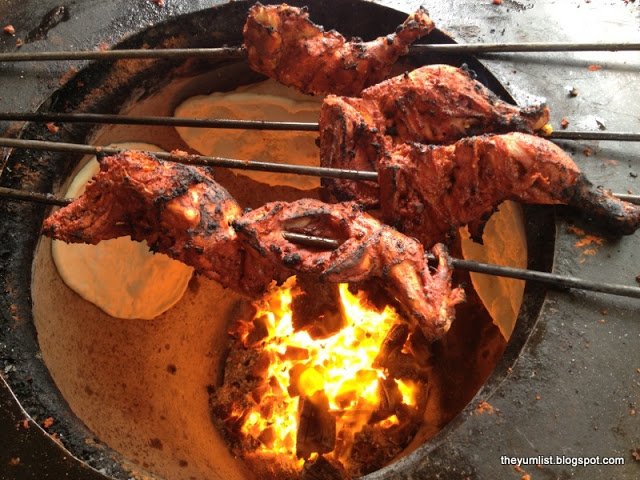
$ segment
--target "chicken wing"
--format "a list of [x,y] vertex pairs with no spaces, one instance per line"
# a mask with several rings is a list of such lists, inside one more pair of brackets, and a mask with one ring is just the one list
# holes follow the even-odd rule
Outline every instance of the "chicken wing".
[[100,159],[100,172],[87,187],[85,193],[69,205],[55,212],[44,221],[43,234],[68,242],[96,244],[102,240],[130,235],[135,241],[146,241],[153,251],[161,252],[194,267],[196,271],[213,279],[225,286],[249,295],[255,295],[263,291],[274,280],[283,281],[292,274],[278,265],[264,260],[251,249],[244,249],[229,222],[241,216],[242,209],[223,187],[216,183],[205,169],[162,161],[142,152],[129,151],[121,154]]
[[[307,199],[289,203],[276,202],[265,205],[233,222],[235,228],[260,254],[279,264],[303,274],[317,276],[322,280],[333,282],[357,282],[374,277],[381,278],[384,288],[395,296],[409,318],[413,319],[428,339],[433,340],[441,338],[448,329],[454,316],[454,306],[463,300],[464,295],[461,289],[451,288],[451,271],[445,249],[440,245],[433,249],[439,263],[434,273],[430,272],[424,250],[421,244],[385,225],[363,212],[354,204],[328,204],[315,200]],[[301,246],[288,241],[283,235],[285,231],[332,238],[341,243],[336,250],[322,250]]]
[[256,3],[250,10],[243,30],[245,46],[251,68],[277,80],[285,85],[292,86],[306,93],[317,94],[334,93],[342,95],[357,95],[365,87],[379,82],[386,77],[399,57],[408,53],[408,46],[415,40],[429,33],[434,26],[426,11],[421,8],[413,14],[393,33],[369,42],[358,39],[349,42],[339,33],[333,30],[325,32],[323,28],[312,23],[306,10],[286,5],[266,6]]
[[[323,102],[320,118],[320,144],[322,165],[329,167],[374,170],[383,145],[388,149],[395,144],[407,142],[434,143],[450,143],[468,136],[489,133],[503,133],[514,131],[533,133],[543,128],[549,120],[549,110],[544,104],[521,108],[502,101],[479,82],[473,79],[468,71],[447,65],[428,65],[364,89],[360,98],[329,95]],[[358,200],[366,204],[376,203],[378,194],[375,183],[356,183],[346,180],[327,179],[323,183],[338,200]]]
[[403,232],[416,237],[427,246],[445,240],[449,233],[461,226],[488,217],[501,202],[508,199],[531,204],[561,204],[573,206],[614,233],[630,234],[640,227],[640,207],[619,200],[604,190],[593,188],[570,157],[559,147],[543,138],[521,133],[465,138],[449,146],[436,146],[411,143],[399,144],[378,161],[380,192],[380,204],[383,218]]

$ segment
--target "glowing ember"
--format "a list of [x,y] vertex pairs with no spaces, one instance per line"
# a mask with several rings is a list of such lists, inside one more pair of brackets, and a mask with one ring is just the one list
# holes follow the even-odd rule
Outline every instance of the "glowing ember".
[[[238,320],[232,332],[252,360],[243,362],[249,366],[247,377],[259,379],[241,388],[243,397],[239,399],[237,389],[229,396],[229,369],[238,363],[239,357],[228,362],[224,385],[214,404],[214,412],[224,421],[223,428],[229,434],[233,429],[241,438],[242,447],[239,453],[246,458],[248,454],[265,458],[277,458],[290,471],[300,471],[306,461],[315,462],[319,455],[352,471],[354,449],[360,444],[360,448],[379,431],[389,434],[391,430],[408,442],[417,428],[406,424],[419,424],[424,406],[426,378],[395,378],[402,375],[392,374],[389,361],[399,362],[398,371],[420,371],[419,367],[412,369],[410,359],[416,362],[410,351],[408,326],[391,306],[379,310],[369,303],[362,292],[353,295],[346,284],[339,285],[339,296],[343,325],[321,338],[314,338],[308,329],[295,329],[293,297],[300,293],[293,276],[281,287],[274,290],[254,304],[256,312],[252,320]],[[391,457],[398,453],[397,446],[390,452]],[[354,472],[360,474],[360,465]]]

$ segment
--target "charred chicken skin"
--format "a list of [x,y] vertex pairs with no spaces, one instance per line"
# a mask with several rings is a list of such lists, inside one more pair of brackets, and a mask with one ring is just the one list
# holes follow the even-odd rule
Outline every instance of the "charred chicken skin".
[[[360,211],[355,205],[333,205],[314,200],[272,203],[243,215],[240,206],[211,176],[205,169],[162,161],[146,153],[132,151],[101,159],[99,172],[80,197],[45,220],[43,234],[66,242],[95,244],[102,240],[129,235],[136,241],[146,241],[154,251],[164,253],[193,267],[199,272],[238,292],[251,296],[260,295],[274,280],[280,283],[296,273],[333,282],[357,282],[378,276],[430,339],[436,339],[445,334],[454,316],[453,307],[464,297],[461,290],[451,288],[451,274],[446,253],[441,246],[434,249],[439,263],[435,272],[431,274],[421,245]],[[342,243],[336,251],[308,249],[286,241],[282,235],[285,230],[334,237]]]
[[549,110],[544,104],[534,105],[522,108],[506,103],[474,78],[468,70],[442,64],[424,66],[370,87],[362,92],[362,101],[372,103],[381,112],[384,119],[384,125],[376,125],[383,133],[401,142],[414,141],[422,143],[449,143],[464,137],[487,133],[504,133],[515,131],[532,133],[543,128],[549,120]]
[[103,240],[129,235],[135,241],[146,241],[153,251],[164,253],[193,267],[197,272],[215,280],[224,286],[249,295],[256,295],[263,291],[273,280],[282,281],[292,274],[277,265],[265,261],[251,250],[243,247],[230,223],[242,215],[241,208],[225,189],[215,182],[205,169],[162,161],[142,152],[129,151],[121,154],[100,159],[100,171],[86,189],[85,193],[69,205],[57,211],[44,221],[43,234],[66,242],[95,244]]
[[[384,287],[397,298],[401,306],[429,340],[441,338],[448,330],[454,315],[454,306],[464,299],[462,289],[451,288],[451,271],[444,246],[438,244],[433,250],[438,262],[437,268],[431,274],[423,247],[419,242],[400,233],[365,213],[355,204],[328,204],[315,200],[305,199],[290,203],[280,202],[270,203],[245,215],[233,223],[236,230],[262,255],[276,263],[292,269],[301,274],[317,276],[322,280],[333,282],[357,282],[374,277],[381,279]],[[285,239],[282,232],[290,232],[332,238],[341,243],[336,250],[321,250],[297,245]]]
[[422,8],[410,16],[394,33],[366,43],[358,39],[349,42],[340,34],[333,30],[325,32],[323,28],[312,23],[306,10],[286,5],[266,6],[257,3],[251,8],[243,30],[245,46],[251,68],[277,80],[285,85],[294,87],[305,93],[316,94],[333,93],[343,95],[357,95],[366,87],[379,82],[385,78],[399,57],[408,53],[408,46],[417,39],[431,32],[434,26],[426,11]]
[[[376,171],[377,159],[382,155],[388,140],[379,127],[384,124],[384,118],[374,104],[355,98],[330,96],[325,97],[320,113],[320,163],[324,167],[350,169],[362,171]],[[379,197],[379,188],[377,182],[322,178],[321,182],[328,192],[339,201],[356,200],[366,206],[376,205]]]
[[[479,238],[485,220],[502,201],[509,199],[532,204],[560,204],[572,206],[616,234],[631,234],[639,227],[639,207],[618,200],[604,190],[594,188],[564,151],[545,139],[521,132],[533,132],[545,126],[549,116],[548,108],[542,106],[519,109],[501,101],[462,70],[444,65],[430,65],[363,90],[361,98],[328,96],[323,103],[320,118],[321,165],[329,167],[379,172],[378,182],[324,179],[322,184],[333,197],[341,201],[356,201],[367,207],[380,207],[384,221],[423,241],[427,247],[445,240],[448,233],[467,223],[474,238]],[[467,136],[475,132],[502,132],[510,130],[522,131],[499,135]]]
[[[503,133],[514,131],[533,133],[543,128],[549,120],[549,110],[544,104],[520,108],[502,101],[479,82],[473,79],[469,72],[449,65],[428,65],[385,81],[364,90],[359,98],[330,95],[324,100],[320,116],[321,135],[320,140],[322,166],[368,170],[376,170],[376,159],[381,153],[382,146],[389,143],[393,145],[406,142],[435,143],[450,143],[468,136],[487,133]],[[323,183],[335,197],[341,200],[359,200],[366,204],[377,203],[377,184],[328,179]]]
[[508,199],[530,204],[560,204],[569,205],[581,210],[612,233],[630,234],[640,227],[640,207],[621,201],[602,189],[596,189],[587,181],[569,155],[556,145],[540,137],[520,133],[465,138],[452,145],[436,146],[413,143],[405,143],[392,148],[378,162],[380,193],[380,203],[383,219],[407,234],[414,236],[428,246],[441,241],[458,226],[480,222],[488,217],[501,202]]

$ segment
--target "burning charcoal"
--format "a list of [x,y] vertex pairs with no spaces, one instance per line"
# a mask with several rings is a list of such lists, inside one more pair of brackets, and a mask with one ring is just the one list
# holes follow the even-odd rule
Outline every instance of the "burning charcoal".
[[309,354],[308,350],[304,348],[299,347],[287,346],[286,350],[284,354],[279,355],[282,360],[305,360],[308,358]]
[[301,480],[348,480],[351,478],[339,461],[327,459],[321,455],[314,460],[305,462],[301,476]]
[[260,352],[256,357],[255,361],[250,364],[246,374],[247,378],[258,379],[262,379],[266,378],[268,369],[270,362],[269,357],[265,352]]
[[335,401],[342,409],[358,399],[357,398],[357,394],[360,385],[366,384],[370,384],[377,381],[378,375],[375,370],[364,370],[364,369],[356,372],[353,378],[348,379],[342,382],[339,392],[335,397]]
[[[235,348],[230,350],[226,363],[223,381],[221,386],[234,385],[240,387],[246,392],[252,390],[258,383],[263,381],[263,377],[252,377],[248,374],[253,369],[255,364],[263,361],[264,354],[256,350],[252,350],[241,348]],[[240,368],[229,368],[230,365],[236,365]]]
[[398,323],[391,328],[388,333],[373,364],[374,368],[385,368],[393,378],[407,378],[425,381],[427,380],[430,372],[430,367],[417,359],[413,354],[404,353],[402,350],[409,336],[409,325],[402,323]]
[[272,376],[269,380],[269,385],[273,394],[281,396],[283,394],[283,390],[282,387],[276,378]]
[[302,277],[297,278],[298,291],[293,299],[292,306],[293,322],[295,330],[306,330],[314,338],[325,338],[333,334],[345,325],[337,283],[318,283],[317,280],[312,282]]
[[270,395],[263,397],[259,406],[259,413],[262,418],[269,418],[272,416],[278,402],[279,398],[273,395]]
[[351,463],[350,473],[360,475],[364,475],[372,471],[379,469],[399,453],[403,448],[390,442],[386,434],[387,429],[366,425],[360,432],[356,434],[351,452],[350,465]]
[[412,428],[421,424],[424,416],[424,412],[426,405],[426,397],[421,390],[417,396],[417,406],[408,406],[404,404],[399,404],[396,409],[394,422],[381,422],[378,426],[389,429],[392,438],[396,443],[401,444],[406,441],[409,442],[410,438],[406,432],[413,432]]
[[397,408],[403,403],[402,395],[395,381],[390,377],[383,380],[379,379],[378,394],[379,394],[380,402],[378,408],[371,416],[369,423],[376,423],[396,413]]
[[225,386],[215,391],[215,395],[210,397],[210,407],[214,421],[218,427],[222,429],[227,439],[233,444],[238,440],[238,436],[245,420],[246,412],[248,405],[246,398],[239,390]]
[[407,344],[408,349],[419,364],[424,367],[428,367],[433,366],[434,357],[432,343],[427,340],[420,329],[416,329],[409,337]]
[[365,425],[361,431],[355,435],[350,459],[352,463],[350,473],[355,476],[361,476],[381,468],[399,454],[410,442],[419,427],[419,423],[412,421],[401,421],[400,423],[387,428],[377,425]]
[[380,351],[373,364],[373,366],[377,368],[382,367],[386,367],[389,362],[394,355],[401,350],[409,334],[409,328],[407,324],[399,323],[392,326],[384,340],[380,348]]
[[296,454],[298,458],[308,458],[313,452],[322,453],[327,453],[332,451],[335,446],[336,432],[336,421],[329,411],[329,404],[328,399],[323,391],[319,391],[310,397],[301,398],[299,412],[299,423],[296,442]]
[[431,367],[422,367],[413,355],[400,352],[397,352],[389,357],[384,366],[393,378],[404,379],[409,379],[418,381],[427,382],[431,373]]
[[243,343],[245,347],[252,348],[256,346],[266,338],[269,334],[268,327],[267,323],[268,321],[267,317],[263,315],[254,319],[254,320],[250,325],[250,330]]
[[304,371],[308,368],[306,365],[298,363],[293,366],[289,371],[289,383],[288,392],[291,397],[294,397],[300,395],[299,386],[300,377]]
[[324,385],[324,379],[321,370],[315,367],[305,368],[300,375],[298,379],[298,388],[301,394],[308,397],[312,396],[317,392],[323,389]]
[[[239,319],[235,325],[232,347],[227,358],[224,379],[212,394],[211,408],[217,425],[221,430],[233,453],[248,462],[261,478],[301,479],[349,479],[370,468],[369,464],[351,463],[350,456],[357,435],[365,426],[367,434],[358,438],[359,448],[366,450],[367,442],[375,448],[382,444],[380,455],[368,452],[358,454],[365,459],[369,454],[377,466],[391,460],[386,453],[400,451],[407,445],[398,446],[396,442],[404,440],[406,424],[415,424],[417,429],[423,421],[429,383],[406,380],[426,375],[430,356],[428,344],[422,334],[413,332],[411,325],[396,318],[395,323],[376,324],[387,327],[372,328],[365,319],[354,315],[354,330],[335,348],[325,346],[332,344],[326,339],[293,341],[265,335],[267,330],[293,332],[290,310],[282,312],[284,318],[272,328],[270,316],[268,325],[258,312],[278,310],[292,306],[279,295],[267,298],[266,306],[257,305],[251,320]],[[327,348],[343,356],[367,347],[374,345],[368,358],[369,366],[377,356],[378,368],[364,366],[334,379],[327,373],[331,365],[316,361],[317,350]],[[368,303],[362,304],[341,286],[338,293],[345,298],[346,305],[382,313]],[[287,422],[291,414],[281,408],[284,404],[298,409],[298,422]],[[288,299],[295,299],[298,294],[295,285],[288,289]],[[337,404],[337,411],[330,411],[328,391],[332,391],[331,404]],[[279,428],[280,424],[291,427],[283,438]],[[320,324],[315,321],[304,329],[309,333]],[[386,432],[392,437],[387,444],[379,443]],[[273,462],[264,462],[264,451],[273,456]],[[305,460],[303,469],[297,459]],[[260,464],[254,469],[253,460]],[[366,385],[366,395],[361,392]]]
[[267,392],[269,390],[269,386],[265,383],[262,383],[258,385],[251,391],[251,397],[253,401],[257,404],[261,404],[260,403],[263,397]]
[[264,445],[269,448],[273,446],[273,443],[276,435],[273,427],[268,427],[259,434],[258,440]]

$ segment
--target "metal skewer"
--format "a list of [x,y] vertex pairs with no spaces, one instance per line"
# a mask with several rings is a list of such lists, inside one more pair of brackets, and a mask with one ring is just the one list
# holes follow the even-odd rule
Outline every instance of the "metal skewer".
[[0,62],[45,61],[84,60],[110,60],[133,59],[180,59],[185,58],[240,59],[247,57],[243,47],[223,47],[221,48],[194,48],[172,49],[136,49],[81,51],[58,51],[36,52],[20,52],[0,53]]
[[204,119],[198,119],[163,116],[128,116],[113,114],[76,113],[64,113],[48,112],[44,113],[0,112],[0,120],[15,121],[56,122],[68,122],[106,124],[140,125],[207,128],[290,131],[306,131],[315,132],[319,131],[319,124],[315,122],[304,123],[300,122],[267,121],[259,120]]
[[[59,197],[49,193],[44,193],[32,192],[4,187],[0,187],[0,198],[5,198],[13,200],[39,203],[62,206],[69,204],[72,200]],[[640,195],[625,194],[619,193],[612,194],[621,200],[640,205]],[[345,172],[372,173],[370,172],[347,171]]]
[[71,203],[72,199],[61,198],[49,193],[30,192],[21,190],[4,187],[0,187],[0,197],[12,200],[37,203],[60,206],[65,206]]
[[[221,47],[217,48],[146,49],[137,49],[78,51],[18,52],[0,53],[0,62],[45,61],[76,60],[110,60],[133,59],[171,59],[194,58],[229,59],[238,59],[245,58],[246,52],[243,47]],[[492,43],[452,44],[415,44],[410,47],[410,54],[436,53],[453,54],[511,53],[585,51],[629,51],[640,50],[640,43],[627,42],[605,43],[576,43],[554,42],[538,42],[536,43]]]
[[[455,258],[451,258],[451,265],[456,268],[479,273],[531,281],[536,281],[563,288],[575,288],[635,298],[640,298],[640,287],[603,283],[550,273],[503,266],[483,263],[475,261]],[[28,192],[4,187],[0,187],[0,197],[16,200],[62,206],[70,204],[73,200],[57,197],[51,194]],[[339,247],[339,242],[333,239],[290,232],[284,232],[283,237],[288,241],[313,248],[328,249],[335,249]]]
[[[196,166],[217,167],[257,171],[286,173],[327,178],[336,178],[349,180],[372,181],[377,181],[379,174],[375,171],[365,171],[346,169],[287,164],[268,162],[241,160],[222,157],[195,155],[180,155],[164,152],[147,152],[160,159]],[[76,153],[97,155],[102,154],[113,155],[128,151],[125,149],[58,142],[54,142],[35,140],[13,139],[0,137],[0,147],[11,147],[38,150]],[[613,193],[617,198],[631,203],[640,204],[640,195]]]
[[[248,161],[214,156],[192,155],[180,155],[164,152],[147,152],[159,159],[197,166],[234,168],[233,169],[284,173],[321,177],[357,180],[377,180],[377,172],[363,171],[345,169],[274,163],[272,162]],[[32,140],[0,138],[0,147],[13,147],[27,149],[99,155],[102,154],[113,155],[128,151],[125,149],[59,142]]]
[[577,43],[555,42],[531,42],[527,43],[485,43],[463,44],[415,44],[410,47],[410,53],[441,53],[454,54],[507,53],[549,52],[588,51],[631,51],[640,49],[640,43],[625,42],[603,43]]
[[[77,113],[37,112],[0,112],[0,120],[13,121],[58,122],[133,125],[164,126],[202,128],[237,129],[256,130],[293,131],[301,131],[314,132],[319,131],[319,124],[315,122],[295,122],[252,120],[212,119],[200,119],[163,116],[129,116],[114,114]],[[640,141],[640,133],[625,132],[577,131],[559,130],[543,137],[550,139],[632,141]]]
[[[497,265],[462,259],[450,258],[452,267],[468,271],[523,280],[539,282],[562,288],[574,288],[611,294],[621,296],[636,298],[640,298],[640,288],[626,285],[603,283],[557,274]],[[332,250],[339,247],[339,242],[333,239],[290,232],[284,232],[283,237],[288,241],[313,248]],[[428,254],[430,260],[435,259],[432,255]]]

